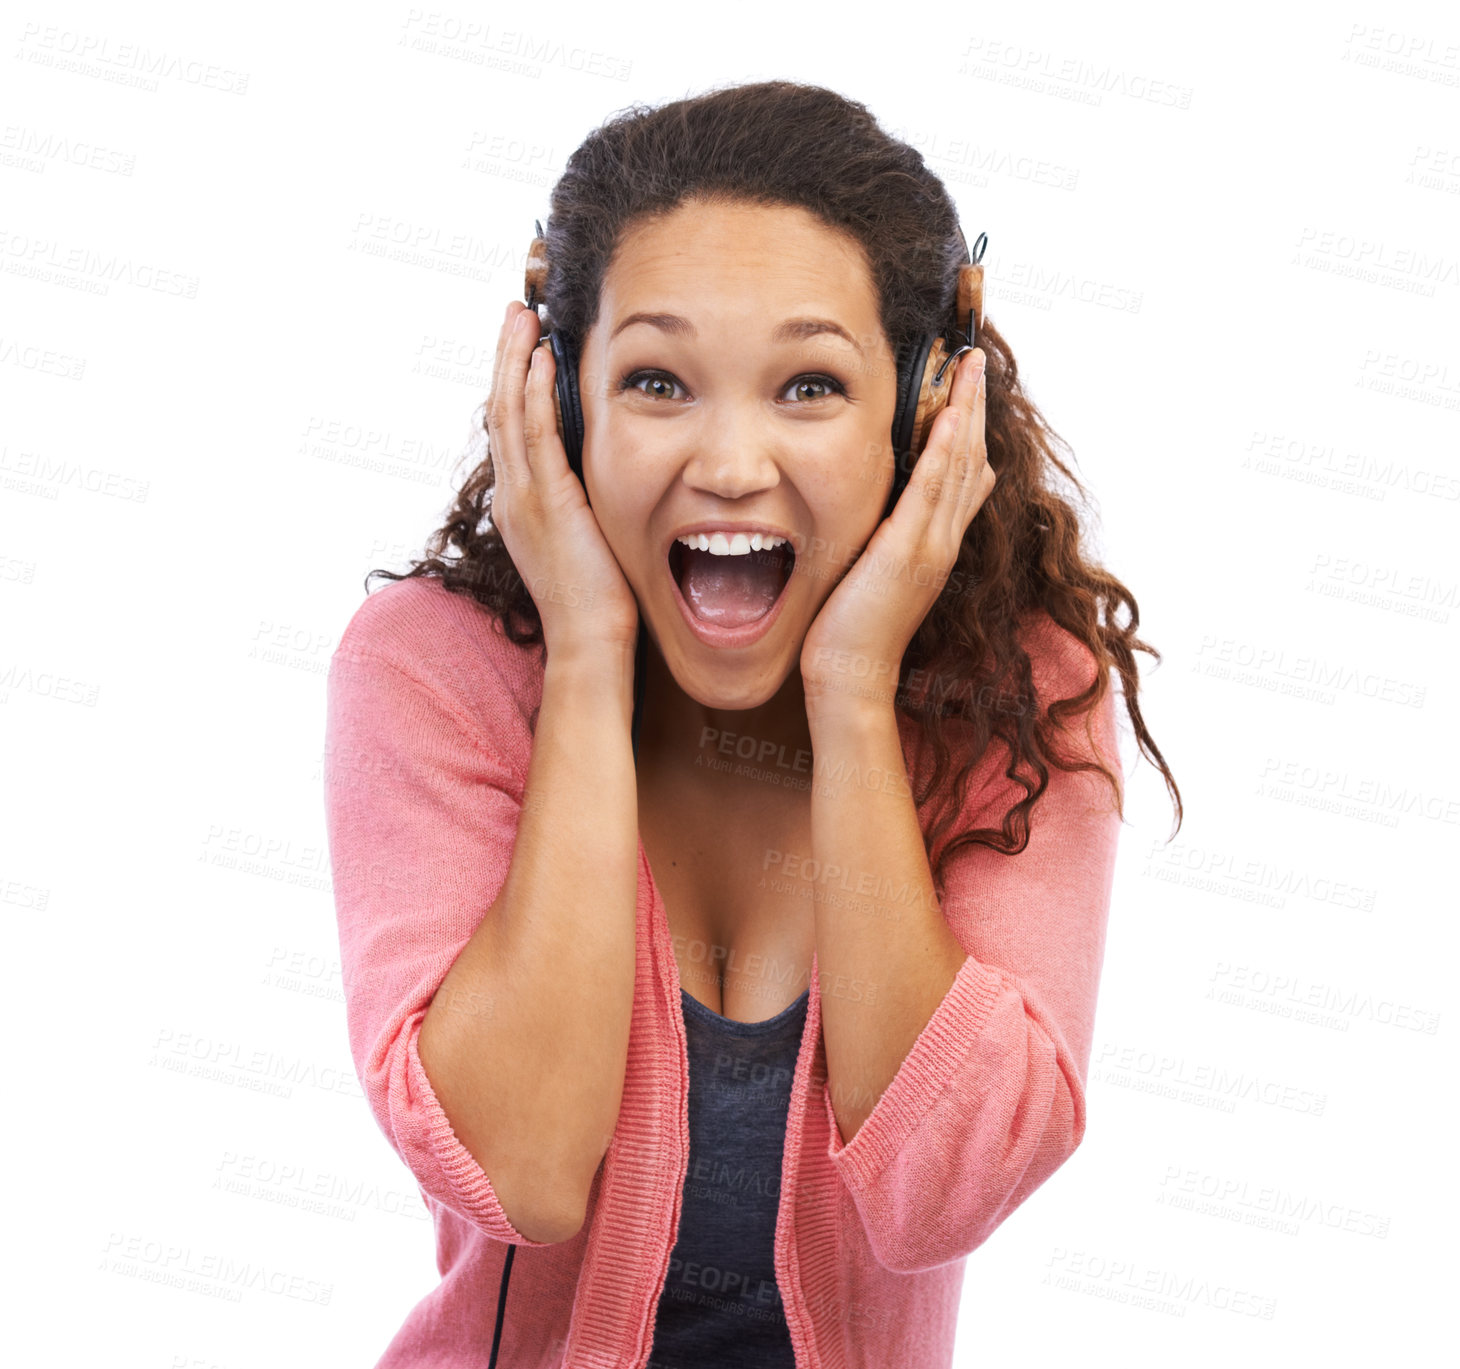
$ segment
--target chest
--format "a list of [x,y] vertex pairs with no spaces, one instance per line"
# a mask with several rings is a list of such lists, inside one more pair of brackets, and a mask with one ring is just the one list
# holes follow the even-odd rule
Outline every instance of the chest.
[[795,874],[811,857],[810,795],[751,795],[735,798],[680,787],[640,783],[639,831],[666,914],[681,983],[686,992],[716,1013],[736,1021],[759,1022],[781,1013],[808,988],[814,947],[813,883]]

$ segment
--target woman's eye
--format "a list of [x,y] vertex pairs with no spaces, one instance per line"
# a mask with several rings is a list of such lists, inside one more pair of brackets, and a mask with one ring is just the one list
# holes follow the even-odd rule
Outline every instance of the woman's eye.
[[671,393],[678,383],[665,374],[656,372],[639,372],[624,379],[623,389],[638,389],[642,393],[653,399],[665,399],[673,397]]
[[797,378],[790,388],[799,402],[810,402],[830,397],[835,394],[843,392],[843,387],[831,377],[818,375],[808,375]]

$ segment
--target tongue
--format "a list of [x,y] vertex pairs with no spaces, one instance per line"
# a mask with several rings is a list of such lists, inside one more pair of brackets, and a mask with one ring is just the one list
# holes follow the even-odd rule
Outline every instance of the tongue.
[[695,616],[706,623],[732,628],[755,622],[769,611],[781,593],[782,574],[774,558],[766,555],[721,556],[685,547],[679,588]]

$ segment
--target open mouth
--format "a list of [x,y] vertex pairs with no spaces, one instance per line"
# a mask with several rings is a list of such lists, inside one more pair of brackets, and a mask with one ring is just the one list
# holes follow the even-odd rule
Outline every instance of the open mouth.
[[694,549],[675,539],[667,555],[670,570],[689,609],[698,620],[718,627],[733,628],[749,625],[764,617],[776,604],[790,580],[796,555],[789,542],[764,550],[754,550],[738,555],[722,555]]

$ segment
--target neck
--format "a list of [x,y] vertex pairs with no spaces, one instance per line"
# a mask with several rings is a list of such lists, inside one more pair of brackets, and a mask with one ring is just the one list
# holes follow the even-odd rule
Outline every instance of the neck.
[[749,770],[783,770],[806,779],[810,776],[811,739],[800,669],[792,670],[776,694],[759,706],[745,709],[719,709],[703,704],[682,690],[651,637],[646,642],[646,668],[642,714],[636,757],[637,764],[712,776],[724,772],[709,762],[744,765]]

